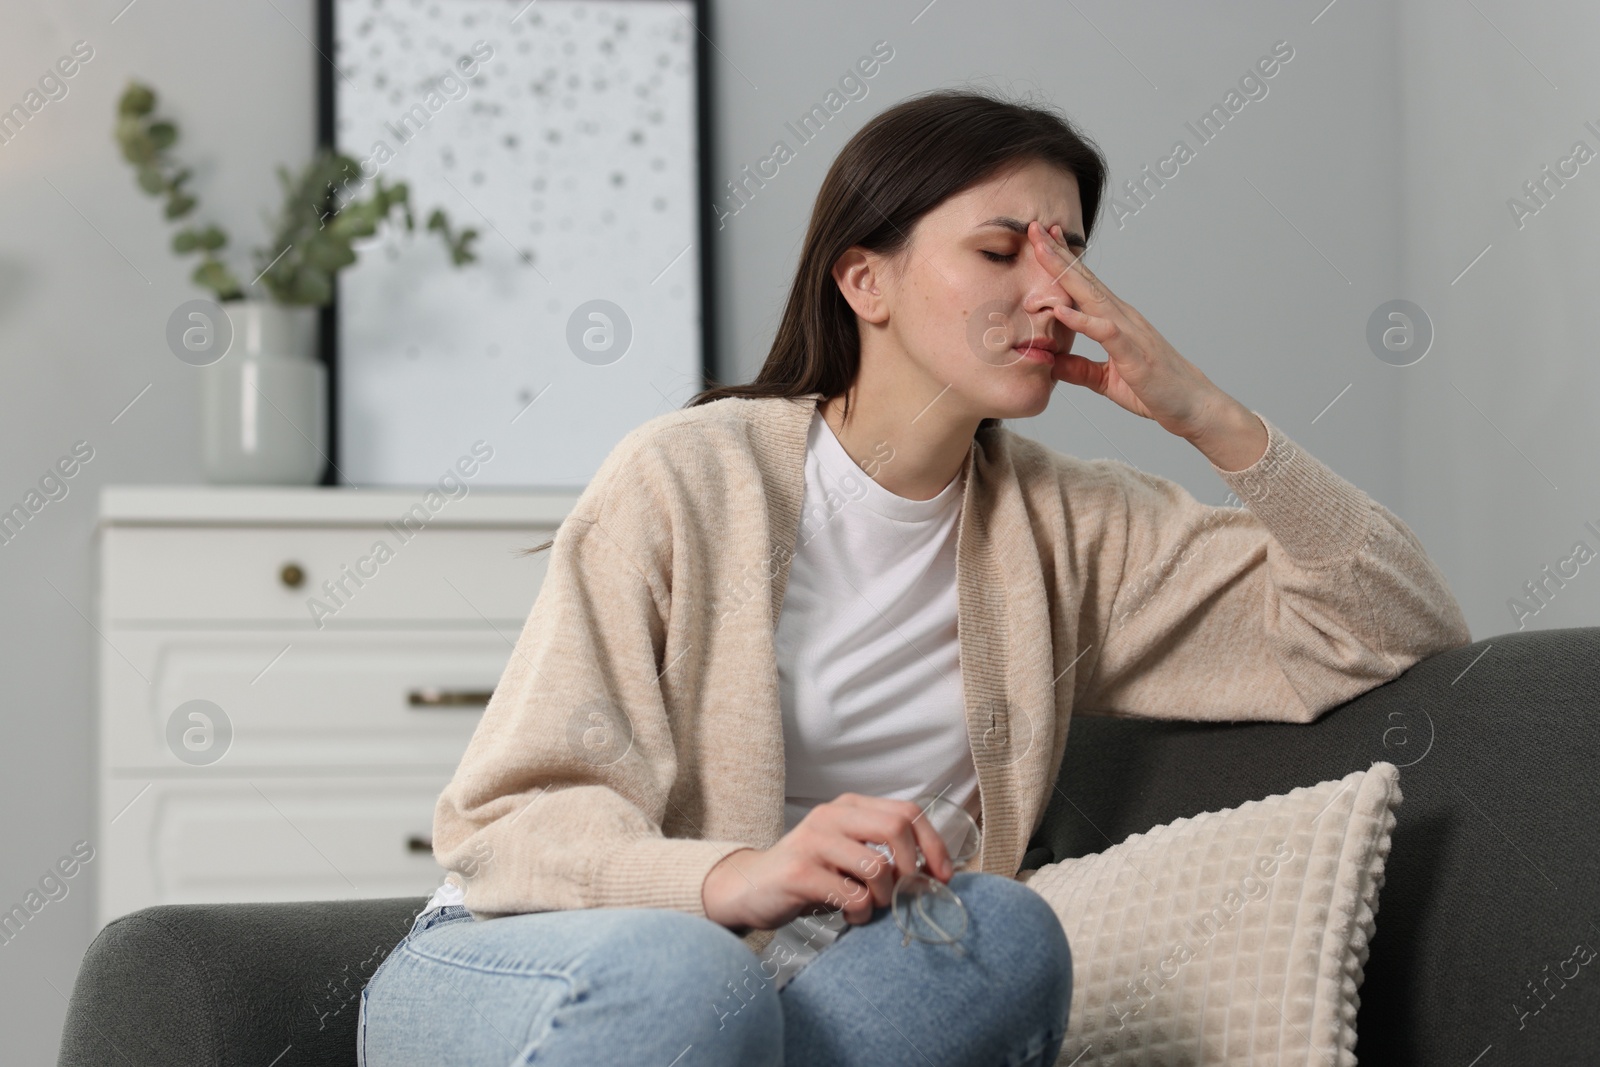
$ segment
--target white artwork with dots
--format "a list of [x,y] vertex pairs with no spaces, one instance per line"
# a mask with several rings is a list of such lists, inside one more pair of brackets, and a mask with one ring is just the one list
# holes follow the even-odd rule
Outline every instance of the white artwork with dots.
[[[339,483],[362,487],[434,483],[467,443],[484,438],[496,448],[491,482],[504,487],[581,490],[622,435],[651,418],[676,409],[703,386],[695,5],[662,0],[333,0],[335,147],[360,163],[361,181],[344,192],[343,202],[368,199],[383,184],[406,183],[415,229],[408,234],[399,213],[355,246],[360,258],[339,279]],[[441,234],[426,230],[434,209],[442,209],[452,235],[472,227],[474,262],[454,266]]]

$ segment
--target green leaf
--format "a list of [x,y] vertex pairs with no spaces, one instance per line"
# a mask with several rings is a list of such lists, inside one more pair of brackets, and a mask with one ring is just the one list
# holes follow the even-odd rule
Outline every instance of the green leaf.
[[319,158],[313,161],[312,167],[307,169],[318,171],[324,182],[332,180],[337,186],[361,180],[360,162],[352,157],[343,154],[323,155],[319,154]]
[[156,98],[153,89],[131,80],[120,98],[118,108],[120,114],[137,116],[149,113],[154,107]]
[[332,296],[331,277],[329,273],[307,266],[299,272],[293,294],[297,302],[321,306],[330,303]]
[[191,279],[200,285],[213,290],[220,298],[227,299],[241,291],[237,281],[222,262],[215,259],[207,258],[192,272]]
[[166,191],[166,181],[160,169],[154,166],[144,165],[139,168],[138,175],[138,183],[145,192],[154,195],[158,195]]
[[137,120],[127,120],[133,123],[131,128],[119,124],[115,135],[122,149],[124,157],[127,161],[136,165],[143,165],[154,161],[156,157],[155,145],[144,132]]
[[175,253],[184,254],[195,250],[198,246],[198,234],[194,230],[185,228],[174,234],[172,238],[172,248]]
[[196,206],[196,200],[188,195],[177,192],[172,192],[165,208],[165,217],[169,219],[179,218],[189,213]]
[[213,251],[224,246],[227,240],[225,233],[215,225],[210,225],[197,236],[200,246],[209,251]]
[[376,225],[371,216],[370,205],[364,204],[356,204],[348,207],[330,222],[328,228],[334,236],[346,240],[373,235],[376,231]]
[[141,138],[144,134],[144,124],[139,118],[131,116],[119,116],[114,125],[114,134],[119,141],[125,145],[129,142]]
[[147,132],[156,150],[161,151],[170,147],[177,141],[177,129],[170,121],[159,121],[151,124]]
[[356,256],[347,242],[332,238],[322,238],[309,242],[303,249],[305,262],[313,266],[331,273],[356,261]]

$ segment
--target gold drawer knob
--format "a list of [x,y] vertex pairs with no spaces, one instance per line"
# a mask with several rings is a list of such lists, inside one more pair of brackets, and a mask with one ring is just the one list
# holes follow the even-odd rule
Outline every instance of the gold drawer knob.
[[296,563],[285,563],[280,571],[280,579],[287,588],[298,588],[303,584],[305,577],[303,569]]

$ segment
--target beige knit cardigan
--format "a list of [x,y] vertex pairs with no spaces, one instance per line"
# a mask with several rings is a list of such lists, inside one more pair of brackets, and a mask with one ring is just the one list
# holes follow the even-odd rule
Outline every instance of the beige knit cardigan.
[[[784,832],[785,764],[774,638],[802,508],[806,436],[820,393],[797,399],[728,398],[658,416],[627,434],[607,457],[554,537],[538,597],[458,768],[436,804],[433,849],[475,917],[598,907],[656,907],[704,915],[701,886],[710,868],[735,848],[772,846]],[[1210,721],[1267,720],[1301,723],[1394,677],[1422,658],[1472,640],[1448,583],[1406,524],[1262,419],[1269,436],[1264,456],[1241,472],[1216,471],[1244,506],[1203,505],[1180,485],[1113,460],[1073,458],[999,426],[977,432],[966,462],[957,544],[959,654],[971,753],[978,773],[983,835],[978,869],[1015,878],[1028,841],[1043,821],[1074,713]],[[741,935],[759,953],[772,931]]]

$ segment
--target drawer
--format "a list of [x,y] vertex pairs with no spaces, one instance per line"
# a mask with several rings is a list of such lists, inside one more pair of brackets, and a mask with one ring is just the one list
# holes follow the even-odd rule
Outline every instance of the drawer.
[[107,780],[101,803],[96,858],[100,923],[154,904],[351,899],[430,895],[447,873],[424,847],[431,839],[433,809],[449,775],[319,779],[184,780],[113,777]]
[[424,528],[402,541],[388,525],[339,527],[285,527],[117,526],[102,531],[101,616],[110,624],[151,622],[268,621],[285,627],[319,632],[365,625],[422,622],[520,623],[528,616],[547,566],[548,551],[522,557],[515,553],[550,540],[556,527],[500,528]]
[[351,767],[453,770],[510,658],[516,630],[282,633],[133,630],[108,629],[100,658],[103,769],[172,773],[198,767],[224,775],[293,767],[324,774]]

